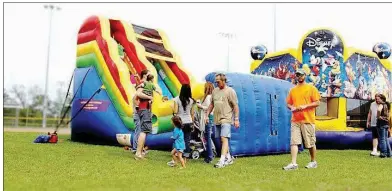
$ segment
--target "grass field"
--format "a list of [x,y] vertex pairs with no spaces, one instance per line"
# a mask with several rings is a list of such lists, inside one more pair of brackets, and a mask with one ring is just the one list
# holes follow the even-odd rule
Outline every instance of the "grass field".
[[32,144],[38,133],[24,133],[4,132],[4,190],[11,190],[159,190],[298,190],[392,190],[392,160],[370,157],[368,151],[347,150],[343,151],[333,150],[319,150],[318,159],[319,168],[309,170],[304,168],[309,159],[309,152],[300,153],[298,160],[301,169],[287,172],[280,169],[288,163],[290,158],[288,154],[283,155],[248,157],[237,158],[234,164],[222,169],[215,169],[212,164],[204,164],[202,160],[188,161],[187,169],[169,168],[166,164],[170,159],[169,153],[161,151],[151,151],[148,155],[148,160],[142,161],[135,161],[130,153],[125,151],[120,147],[88,145],[69,141],[69,135],[59,135],[63,142],[54,145],[50,144]]

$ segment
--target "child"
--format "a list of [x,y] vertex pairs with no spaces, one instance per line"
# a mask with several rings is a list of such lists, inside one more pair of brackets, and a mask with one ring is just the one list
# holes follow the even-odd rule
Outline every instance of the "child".
[[139,87],[143,87],[143,93],[149,96],[152,96],[154,91],[160,94],[162,93],[158,91],[157,90],[153,82],[154,76],[151,74],[149,74],[146,81],[141,83],[139,86]]
[[173,149],[171,152],[172,157],[172,161],[168,162],[168,165],[172,167],[174,167],[179,159],[180,163],[181,162],[182,167],[179,168],[181,169],[186,168],[185,166],[185,162],[182,156],[185,149],[185,148],[184,134],[182,130],[183,127],[181,118],[178,116],[173,116],[172,118],[172,122],[175,127],[173,132],[173,136],[170,138],[174,139],[173,148]]

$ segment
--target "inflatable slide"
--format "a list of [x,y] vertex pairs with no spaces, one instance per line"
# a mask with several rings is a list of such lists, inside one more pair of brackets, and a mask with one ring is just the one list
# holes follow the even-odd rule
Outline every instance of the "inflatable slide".
[[[373,52],[364,51],[350,47],[346,47],[342,38],[334,31],[327,29],[316,29],[308,32],[300,41],[298,49],[291,49],[269,54],[265,46],[259,46],[252,48],[251,55],[254,60],[251,65],[251,73],[257,75],[263,75],[288,81],[294,83],[294,73],[297,68],[303,68],[307,75],[306,82],[314,85],[319,91],[323,99],[316,113],[317,144],[318,148],[343,149],[371,148],[371,132],[366,129],[366,121],[371,102],[373,101],[376,93],[381,93],[385,95],[390,103],[392,100],[392,65],[388,58],[391,54],[391,47],[386,43],[377,43],[373,48]],[[392,139],[388,140],[392,143]]]

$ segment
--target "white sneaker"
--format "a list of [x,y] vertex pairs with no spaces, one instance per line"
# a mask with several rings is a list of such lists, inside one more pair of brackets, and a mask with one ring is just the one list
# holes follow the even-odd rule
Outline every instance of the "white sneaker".
[[313,162],[309,162],[307,166],[304,167],[307,168],[309,169],[312,168],[317,168],[317,162],[315,161],[311,161]]
[[294,170],[298,169],[298,164],[293,164],[291,163],[286,166],[282,168],[284,169],[282,170]]
[[380,156],[380,153],[376,151],[373,151],[369,154],[372,156]]
[[224,168],[226,166],[225,163],[226,162],[217,161],[219,162],[215,164],[214,167],[217,168]]
[[172,159],[171,161],[167,162],[168,167],[169,166],[174,167],[175,163]]
[[234,163],[234,157],[229,158],[231,159],[227,158],[226,158],[225,162],[225,166],[230,165]]

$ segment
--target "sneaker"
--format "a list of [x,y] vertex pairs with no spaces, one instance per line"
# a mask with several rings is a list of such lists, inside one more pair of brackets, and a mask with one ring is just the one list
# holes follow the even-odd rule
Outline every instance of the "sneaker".
[[373,151],[369,154],[372,156],[380,156],[380,153],[376,151]]
[[291,163],[286,166],[282,168],[284,169],[282,170],[294,170],[298,169],[298,164],[293,164]]
[[143,160],[145,159],[141,156],[135,155],[134,159],[137,160]]
[[317,162],[315,161],[311,161],[313,162],[309,162],[307,166],[304,167],[308,169],[313,168],[317,168]]
[[167,165],[173,167],[175,164],[176,163],[172,160],[168,162],[167,161]]
[[217,168],[224,168],[225,166],[225,162],[217,161],[219,162],[215,164],[214,167]]
[[234,163],[234,157],[229,158],[231,159],[226,158],[225,163],[225,165],[230,165]]

